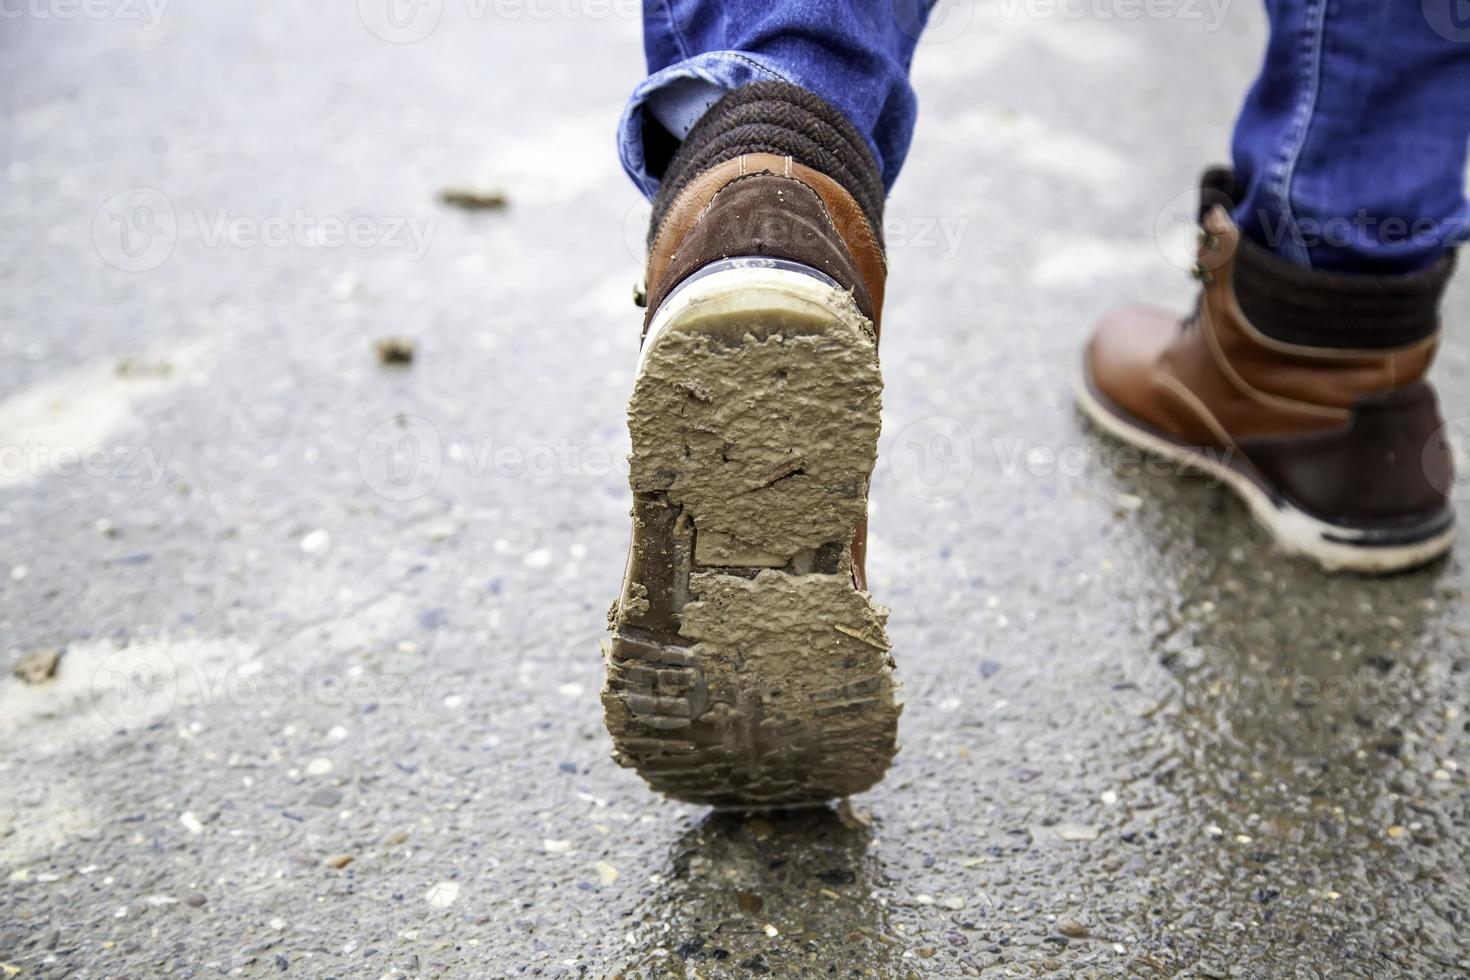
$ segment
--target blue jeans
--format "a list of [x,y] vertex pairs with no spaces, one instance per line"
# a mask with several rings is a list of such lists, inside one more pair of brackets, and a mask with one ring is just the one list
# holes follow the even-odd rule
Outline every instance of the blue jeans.
[[1465,196],[1467,143],[1470,139],[1470,17],[1460,13],[1461,0],[1266,0],[1272,28],[1264,66],[1239,115],[1233,142],[1234,165],[1248,188],[1235,220],[1256,240],[1297,264],[1340,271],[1401,272],[1423,268],[1466,239],[1470,213]]
[[[1266,0],[1272,28],[1264,66],[1238,119],[1233,144],[1234,165],[1247,190],[1235,218],[1252,238],[1294,263],[1339,271],[1381,273],[1421,269],[1470,236],[1470,211],[1463,192],[1470,127],[1470,17],[1461,12],[1462,0]],[[651,120],[679,139],[722,92],[758,80],[781,79],[801,85],[838,107],[867,138],[889,189],[899,172],[912,136],[917,108],[907,71],[932,0],[644,0],[645,45],[650,75],[633,93],[620,124],[620,151],[625,170],[647,196],[659,186],[644,153],[645,124]]]
[[757,81],[784,80],[810,90],[838,108],[868,140],[887,187],[891,189],[911,142],[918,106],[907,74],[930,0],[644,0],[644,39],[650,76],[636,88],[623,116],[619,137],[623,165],[641,191],[652,198],[659,181],[647,169],[643,138],[645,112],[681,139],[702,111],[726,91]]

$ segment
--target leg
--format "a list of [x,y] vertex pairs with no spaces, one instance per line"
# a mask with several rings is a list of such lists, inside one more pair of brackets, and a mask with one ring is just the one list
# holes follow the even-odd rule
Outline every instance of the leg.
[[1195,271],[1203,286],[1196,312],[1183,320],[1145,307],[1116,312],[1099,326],[1087,351],[1078,401],[1095,422],[1111,435],[1216,476],[1236,491],[1281,546],[1331,569],[1383,572],[1413,567],[1446,553],[1454,537],[1453,469],[1434,392],[1426,377],[1439,340],[1439,305],[1467,219],[1463,185],[1470,123],[1470,36],[1451,41],[1423,15],[1434,3],[1371,3],[1366,0],[1268,0],[1273,27],[1266,64],[1244,107],[1235,136],[1236,170],[1210,170],[1201,187],[1201,246]]
[[1234,164],[1246,192],[1234,215],[1239,226],[1255,241],[1295,264],[1347,272],[1388,273],[1425,269],[1465,238],[1470,214],[1464,191],[1470,112],[1470,25],[1453,22],[1454,0],[1390,3],[1358,0],[1266,0],[1272,26],[1265,64],[1239,116],[1233,144]]
[[876,162],[885,187],[891,189],[912,138],[917,104],[907,76],[915,45],[928,11],[928,0],[850,0],[829,4],[766,2],[755,0],[715,3],[705,0],[644,0],[645,46],[650,77],[637,87],[620,122],[619,147],[624,167],[640,190],[652,198],[675,149],[704,111],[728,91],[759,81],[786,81],[812,92],[840,111],[863,137]]
[[882,202],[908,146],[915,110],[905,71],[915,43],[886,3],[809,4],[660,0],[646,8],[651,78],[638,88],[623,120],[622,153],[629,174],[654,201],[642,350],[629,411],[634,529],[621,595],[611,612],[604,708],[617,759],[665,794],[692,802],[743,808],[807,805],[862,791],[881,779],[894,752],[898,711],[883,610],[866,593],[864,555],[868,481],[875,460],[881,386],[877,348],[886,266],[881,243]]

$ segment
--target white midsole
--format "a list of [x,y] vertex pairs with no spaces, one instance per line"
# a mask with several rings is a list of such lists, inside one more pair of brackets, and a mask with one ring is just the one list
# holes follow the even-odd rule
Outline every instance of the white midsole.
[[766,313],[828,318],[856,319],[871,336],[872,327],[858,310],[851,293],[834,287],[815,277],[788,269],[753,266],[742,266],[711,273],[678,288],[659,306],[644,338],[638,361],[639,373],[659,337],[675,324],[687,325],[691,320]]
[[1352,536],[1353,530],[1323,522],[1287,504],[1279,504],[1245,474],[1218,458],[1189,450],[1128,422],[1098,400],[1082,372],[1075,383],[1077,402],[1084,412],[1098,427],[1115,438],[1223,481],[1248,507],[1254,518],[1285,550],[1308,557],[1328,571],[1348,571],[1380,574],[1413,568],[1437,558],[1451,547],[1457,531],[1453,525],[1432,538],[1406,545],[1367,546],[1331,539]]

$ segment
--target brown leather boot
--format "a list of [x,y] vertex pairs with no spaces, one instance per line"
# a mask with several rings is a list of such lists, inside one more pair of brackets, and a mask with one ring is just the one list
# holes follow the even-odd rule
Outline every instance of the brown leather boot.
[[611,610],[604,705],[616,759],[672,798],[718,806],[752,808],[812,804],[862,791],[881,779],[894,753],[897,716],[885,611],[864,592],[862,549],[868,480],[876,458],[881,385],[876,345],[886,269],[879,237],[883,189],[865,142],[836,110],[794,85],[764,83],[732,92],[701,119],[673,159],[656,203],[646,283],[649,300],[634,392],[629,405],[633,539],[621,596]]
[[1104,319],[1086,351],[1079,401],[1084,411],[1105,431],[1133,445],[1224,480],[1286,551],[1307,555],[1329,571],[1390,572],[1420,565],[1446,553],[1454,536],[1454,512],[1445,495],[1452,482],[1452,463],[1433,389],[1425,379],[1439,339],[1438,303],[1453,264],[1449,257],[1424,272],[1400,276],[1351,276],[1304,269],[1283,261],[1241,235],[1219,193],[1233,182],[1228,170],[1207,173],[1197,276],[1203,284],[1196,312],[1182,321],[1164,311],[1131,307]]

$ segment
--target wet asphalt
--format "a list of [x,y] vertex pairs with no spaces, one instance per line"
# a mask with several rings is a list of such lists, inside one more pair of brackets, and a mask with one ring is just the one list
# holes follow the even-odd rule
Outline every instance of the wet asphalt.
[[[874,477],[869,570],[907,690],[901,753],[887,781],[842,810],[745,818],[664,802],[611,762],[599,712],[600,641],[628,542],[623,406],[631,385],[639,312],[630,304],[646,211],[615,162],[613,124],[642,67],[636,11],[617,3],[428,3],[391,22],[374,5],[34,0],[0,19],[0,923],[0,974],[24,977],[956,976],[1431,977],[1470,969],[1467,553],[1395,579],[1330,578],[1276,551],[1224,489],[1147,464],[1091,433],[1070,406],[1070,381],[1088,325],[1110,306],[1140,298],[1184,308],[1193,286],[1181,265],[1197,167],[1225,156],[1232,112],[1258,63],[1265,23],[1255,4],[948,4],[914,68],[923,110],[909,165],[890,200],[883,458]],[[1449,418],[1470,414],[1464,279],[1446,302],[1451,332],[1435,374]],[[503,193],[509,206],[469,212],[439,202],[444,188]],[[412,364],[383,365],[375,342],[412,340]]]

